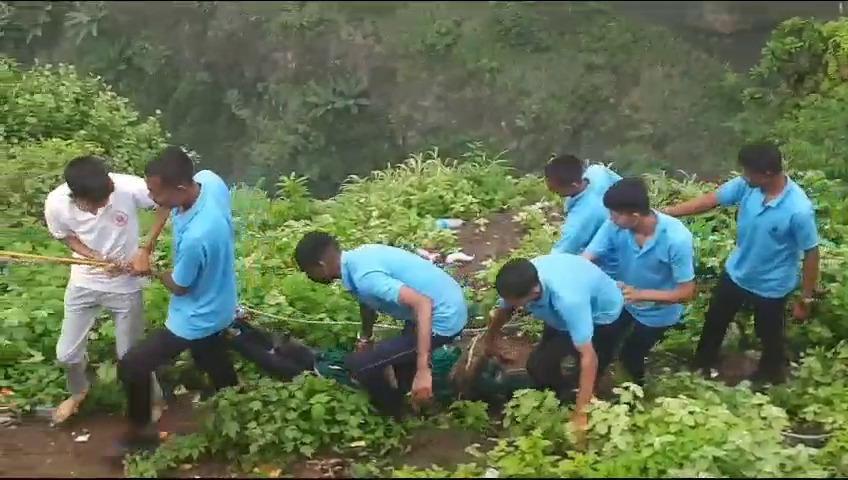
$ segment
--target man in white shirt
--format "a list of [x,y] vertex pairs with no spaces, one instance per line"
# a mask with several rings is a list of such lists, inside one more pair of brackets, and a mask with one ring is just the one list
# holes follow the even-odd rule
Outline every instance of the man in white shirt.
[[[119,360],[144,334],[144,323],[142,290],[144,279],[129,273],[129,264],[139,257],[148,258],[142,252],[151,250],[167,218],[167,211],[160,209],[148,244],[139,249],[138,210],[152,208],[156,206],[149,196],[145,181],[137,176],[108,173],[102,159],[92,156],[82,156],[72,160],[66,167],[64,175],[66,182],[52,191],[47,197],[45,204],[45,219],[50,233],[70,247],[75,257],[115,262],[116,268],[107,270],[102,268],[79,265],[72,266],[64,301],[64,316],[61,333],[56,350],[57,360],[65,367],[71,396],[59,405],[54,414],[54,422],[60,423],[77,412],[91,385],[86,375],[86,350],[89,333],[101,309],[110,310],[116,324],[116,350]],[[162,413],[160,401],[152,414],[157,417]],[[161,391],[156,386],[154,395],[161,400]]]

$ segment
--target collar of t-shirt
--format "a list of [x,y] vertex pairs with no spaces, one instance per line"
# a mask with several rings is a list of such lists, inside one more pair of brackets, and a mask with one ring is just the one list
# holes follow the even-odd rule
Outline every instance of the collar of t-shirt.
[[181,212],[179,206],[173,210],[174,221],[179,233],[183,233],[190,223],[202,209],[208,197],[207,190],[202,188],[202,184],[198,183],[200,190],[200,192],[195,202],[188,210],[182,211]]

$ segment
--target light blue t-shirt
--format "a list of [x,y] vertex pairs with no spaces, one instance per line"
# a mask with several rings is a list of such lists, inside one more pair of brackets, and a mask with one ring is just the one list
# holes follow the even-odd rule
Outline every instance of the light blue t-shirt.
[[[615,281],[589,260],[573,254],[551,254],[538,257],[530,261],[536,267],[542,290],[540,298],[526,305],[527,311],[551,327],[560,331],[569,333],[575,346],[581,346],[591,341],[595,324],[604,325],[612,323],[619,318],[624,304],[623,296]],[[499,306],[506,305],[505,299],[499,299]]]
[[726,263],[726,270],[731,279],[742,288],[766,298],[783,298],[798,286],[799,279],[799,264],[804,252],[818,246],[819,242],[813,204],[797,184],[787,177],[787,183],[780,195],[765,204],[765,195],[760,189],[749,186],[743,177],[737,177],[721,185],[717,192],[719,203],[726,206],[738,205],[736,246]]
[[341,253],[342,285],[362,303],[375,310],[406,322],[416,322],[413,310],[399,302],[399,295],[402,286],[406,286],[432,300],[432,329],[434,334],[449,337],[457,335],[466,325],[468,318],[467,307],[462,289],[456,280],[439,267],[408,251],[390,246],[371,244]]
[[[564,210],[565,220],[562,227],[562,237],[553,247],[551,253],[560,253],[581,254],[591,241],[598,230],[609,217],[609,212],[603,204],[603,197],[608,188],[622,178],[619,175],[603,165],[589,165],[584,172],[584,177],[589,183],[584,191],[572,197],[567,198],[564,204]],[[599,266],[612,277],[615,273],[616,263],[615,257],[607,257]]]
[[188,288],[188,294],[181,296],[171,295],[166,326],[175,335],[188,340],[204,338],[220,331],[232,323],[237,307],[237,296],[235,270],[234,235],[231,213],[229,188],[219,176],[208,170],[195,173],[194,180],[201,185],[200,195],[193,206],[185,212],[173,210],[171,216],[174,235],[174,252],[175,258],[172,278],[177,285]]
[[[632,231],[619,227],[609,219],[602,227],[585,251],[600,259],[613,254],[618,258],[618,280],[637,289],[672,290],[682,283],[693,281],[695,277],[694,269],[693,238],[691,233],[683,223],[677,219],[655,211],[657,223],[654,235],[640,248]],[[680,321],[685,307],[681,304],[666,304],[651,302],[642,302],[635,304],[624,305],[628,312],[639,322],[650,327],[664,327],[674,325]]]

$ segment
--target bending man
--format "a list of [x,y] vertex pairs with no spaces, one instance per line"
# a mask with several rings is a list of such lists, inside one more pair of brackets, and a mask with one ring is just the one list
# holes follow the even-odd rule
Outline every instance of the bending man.
[[532,260],[514,259],[507,262],[497,274],[496,288],[501,298],[495,311],[486,334],[487,351],[493,353],[496,340],[502,327],[519,307],[546,322],[541,340],[527,360],[527,372],[538,388],[551,388],[562,401],[570,397],[573,385],[563,374],[561,364],[566,356],[579,356],[579,384],[573,421],[579,430],[585,430],[587,423],[586,407],[593,396],[595,383],[612,359],[613,350],[622,332],[622,322],[618,322],[624,302],[621,292],[614,280],[585,258],[569,254],[555,254],[538,257]]
[[[157,210],[157,221],[147,244],[139,249],[138,209],[152,209],[155,205],[142,178],[130,175],[108,173],[104,162],[100,157],[82,156],[70,161],[64,170],[65,183],[50,192],[45,202],[45,220],[50,233],[69,247],[75,257],[128,264],[136,257],[144,256],[152,249],[167,218],[167,209]],[[64,313],[61,332],[56,348],[57,361],[65,366],[68,386],[71,396],[58,406],[53,415],[54,423],[61,423],[77,412],[90,387],[86,372],[88,336],[101,309],[109,310],[115,321],[117,359],[122,358],[129,348],[143,337],[145,325],[142,294],[143,280],[119,269],[109,272],[95,267],[73,265],[65,294]],[[162,410],[161,392],[154,383],[157,400],[153,415],[157,419]]]
[[[622,178],[617,173],[600,164],[585,166],[583,161],[572,155],[560,155],[550,160],[545,168],[546,185],[550,191],[564,198],[564,222],[562,226],[562,237],[553,247],[551,253],[559,253],[582,254],[596,233],[609,217],[609,212],[603,202],[603,196],[610,186]],[[606,273],[615,278],[616,260],[610,255],[598,263]]]
[[[451,342],[457,338],[466,325],[468,314],[462,289],[455,279],[438,267],[412,253],[395,247],[380,245],[364,245],[350,251],[342,251],[334,237],[322,232],[312,232],[305,235],[296,246],[295,259],[300,269],[313,281],[327,284],[341,278],[342,285],[359,301],[362,320],[362,333],[358,350],[346,359],[347,368],[361,385],[366,389],[376,407],[383,413],[399,418],[402,413],[404,393],[412,389],[413,402],[419,403],[432,398],[432,378],[430,355],[433,350]],[[370,339],[378,311],[405,322],[405,327],[399,336],[378,342],[370,349],[362,348]],[[393,367],[397,381],[397,388],[392,387],[383,374],[387,366]]]

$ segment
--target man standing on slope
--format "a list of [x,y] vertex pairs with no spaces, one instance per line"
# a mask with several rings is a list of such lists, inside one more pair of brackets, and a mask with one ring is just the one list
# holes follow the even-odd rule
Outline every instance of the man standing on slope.
[[[342,285],[359,301],[362,320],[362,331],[358,351],[348,356],[346,366],[353,376],[368,392],[375,406],[383,413],[399,418],[402,412],[404,394],[411,389],[413,402],[419,404],[432,398],[432,378],[430,355],[433,350],[451,342],[458,337],[467,323],[468,313],[462,288],[451,276],[435,265],[412,253],[395,247],[380,245],[364,245],[352,250],[342,251],[337,241],[327,233],[312,232],[305,235],[296,246],[295,259],[299,267],[311,280],[326,284],[341,278]],[[361,348],[370,341],[377,311],[406,322],[400,336],[378,342],[370,349]],[[386,366],[393,366],[398,388],[393,388],[384,376]]]
[[711,377],[729,323],[744,303],[751,305],[754,311],[756,332],[762,344],[763,352],[753,380],[780,383],[785,379],[787,358],[785,352],[785,307],[788,297],[798,284],[798,265],[803,256],[802,296],[794,308],[794,316],[800,320],[808,318],[819,273],[818,236],[813,205],[803,190],[784,173],[780,150],[772,144],[751,144],[741,148],[738,159],[744,174],[725,183],[716,191],[666,209],[666,213],[675,216],[691,215],[708,211],[719,205],[738,206],[736,246],[726,263],[724,272],[714,290],[696,353],[696,366]]
[[[560,155],[550,160],[545,168],[546,183],[549,190],[565,198],[564,207],[565,219],[562,228],[562,237],[553,247],[551,253],[568,253],[577,255],[581,254],[604,222],[609,219],[609,212],[603,203],[603,195],[611,185],[621,179],[619,175],[603,165],[595,164],[585,167],[584,162],[572,155]],[[611,255],[598,264],[609,276],[614,276],[616,267],[616,258]]]
[[159,205],[170,209],[174,236],[174,270],[157,273],[157,277],[172,294],[164,327],[153,332],[129,351],[119,363],[119,376],[125,387],[130,430],[120,452],[158,443],[158,432],[151,428],[149,403],[150,372],[174,359],[183,351],[190,350],[196,366],[209,375],[215,388],[219,389],[237,384],[237,378],[221,332],[231,324],[236,314],[237,302],[234,251],[234,234],[228,186],[219,176],[206,169],[195,174],[191,159],[179,147],[168,147],[145,168],[146,181],[152,198]]
[[527,371],[537,388],[551,388],[561,400],[569,399],[573,385],[562,373],[562,360],[568,356],[577,356],[579,360],[579,384],[573,420],[578,431],[584,431],[587,426],[586,408],[592,398],[596,381],[610,363],[614,348],[622,332],[622,322],[618,322],[624,303],[621,291],[612,279],[586,258],[570,254],[552,254],[538,257],[532,260],[514,259],[507,262],[496,275],[496,289],[501,298],[491,316],[491,321],[484,338],[487,352],[493,354],[496,341],[502,327],[519,307],[546,322],[541,340],[527,360]]
[[[135,257],[144,256],[152,249],[167,218],[167,210],[157,210],[157,219],[148,243],[139,249],[138,209],[152,209],[155,205],[142,178],[130,175],[108,173],[104,161],[96,156],[81,156],[70,161],[64,172],[65,183],[52,191],[45,200],[45,218],[48,229],[53,236],[66,244],[77,258],[115,262],[117,264],[129,264]],[[63,323],[56,349],[57,361],[65,366],[68,386],[71,396],[56,408],[53,417],[54,423],[61,423],[77,412],[90,387],[86,372],[88,336],[101,309],[106,308],[114,317],[116,329],[116,349],[119,360],[143,335],[145,326],[142,293],[143,280],[117,268],[110,272],[90,266],[73,265],[65,294]],[[153,414],[156,419],[161,413],[161,402],[157,401]],[[157,400],[161,400],[161,393],[155,383]]]
[[644,381],[646,356],[662,338],[668,329],[680,322],[684,309],[682,303],[690,300],[695,296],[693,238],[691,232],[679,220],[651,209],[647,188],[641,178],[626,178],[611,186],[604,196],[604,205],[611,211],[611,218],[600,229],[583,254],[587,259],[596,260],[612,256],[619,260],[618,275],[626,303],[620,322],[634,327],[626,337],[620,355],[623,366],[635,383],[642,385]]

